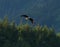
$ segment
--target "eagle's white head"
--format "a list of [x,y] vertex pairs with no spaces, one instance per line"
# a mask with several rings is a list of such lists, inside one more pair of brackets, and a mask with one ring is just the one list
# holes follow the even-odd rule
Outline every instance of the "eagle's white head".
[[25,19],[28,20],[30,18],[26,17]]

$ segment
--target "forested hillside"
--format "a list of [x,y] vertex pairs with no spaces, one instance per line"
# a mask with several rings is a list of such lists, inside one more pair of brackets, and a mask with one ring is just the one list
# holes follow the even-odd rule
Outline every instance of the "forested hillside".
[[28,24],[22,24],[16,25],[16,23],[12,22],[11,23],[9,22],[7,17],[5,18],[3,19],[5,20],[0,21],[0,47],[60,47],[60,35],[56,35],[56,34],[53,28],[49,27],[49,29],[46,25],[42,27],[41,25],[37,25],[33,26]]

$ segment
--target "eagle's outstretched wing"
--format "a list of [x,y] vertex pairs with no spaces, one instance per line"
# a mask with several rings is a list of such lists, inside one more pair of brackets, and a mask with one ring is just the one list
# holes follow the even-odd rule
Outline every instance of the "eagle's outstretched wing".
[[21,17],[29,17],[26,15],[21,15]]
[[31,18],[28,19],[30,20],[33,25],[34,21],[32,18]]

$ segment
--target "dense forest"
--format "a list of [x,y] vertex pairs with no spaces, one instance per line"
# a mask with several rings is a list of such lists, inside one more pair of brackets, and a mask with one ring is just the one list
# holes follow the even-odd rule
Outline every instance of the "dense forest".
[[21,24],[17,25],[16,22],[15,24],[13,20],[13,22],[9,22],[8,18],[6,17],[1,21],[0,19],[0,47],[60,47],[60,34],[56,34],[54,28],[50,27],[48,27],[45,25],[46,26],[37,25],[33,26],[28,24]]

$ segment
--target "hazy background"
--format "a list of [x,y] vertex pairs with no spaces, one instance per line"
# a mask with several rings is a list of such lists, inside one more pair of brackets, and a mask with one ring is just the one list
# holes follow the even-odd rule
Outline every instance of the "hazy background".
[[[15,19],[14,20],[17,24],[20,23],[20,16],[18,15],[26,14],[31,17],[34,18],[34,19],[37,25],[39,23],[41,25],[48,25],[46,26],[51,27],[53,25],[56,31],[56,32],[60,32],[60,0],[0,0],[0,18],[3,19],[3,17],[7,15],[9,19],[9,21],[13,21],[11,19],[13,18]],[[15,18],[13,17],[17,16],[19,17]],[[25,22],[26,22],[26,21],[25,20]]]

